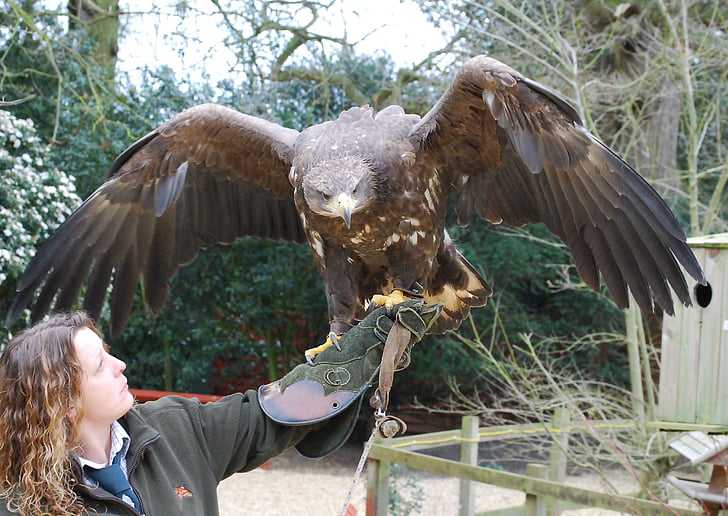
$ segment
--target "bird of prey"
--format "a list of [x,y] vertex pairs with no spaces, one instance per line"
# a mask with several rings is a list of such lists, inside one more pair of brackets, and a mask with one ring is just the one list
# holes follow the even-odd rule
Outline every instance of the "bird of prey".
[[575,109],[557,94],[495,59],[480,55],[466,62],[442,97],[423,118],[392,105],[377,113],[367,106],[350,108],[334,120],[297,131],[217,105],[205,104],[186,110],[133,144],[112,165],[108,179],[41,246],[24,273],[8,317],[12,321],[30,304],[34,320],[52,308],[68,309],[86,282],[85,309],[97,317],[111,282],[111,334],[119,334],[129,317],[136,285],[141,282],[146,303],[155,311],[161,310],[176,270],[194,259],[200,248],[248,236],[308,242],[325,285],[332,334],[343,334],[363,311],[368,298],[385,305],[416,295],[444,306],[441,328],[455,328],[472,307],[484,305],[491,292],[480,275],[459,252],[444,228],[449,202],[453,202],[459,223],[478,217],[512,226],[541,222],[568,245],[581,278],[594,289],[600,288],[600,275],[617,306],[627,307],[630,292],[644,312],[659,308],[673,314],[672,289],[683,304],[692,303],[682,268],[700,283],[706,281],[676,219],[660,196],[635,170],[587,130]]

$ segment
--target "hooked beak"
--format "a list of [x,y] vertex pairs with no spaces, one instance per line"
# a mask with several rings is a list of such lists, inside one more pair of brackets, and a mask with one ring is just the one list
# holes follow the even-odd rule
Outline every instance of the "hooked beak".
[[348,206],[343,209],[342,217],[346,225],[347,229],[349,229],[351,224],[351,210]]
[[337,199],[337,211],[339,215],[344,221],[346,225],[347,229],[349,229],[351,225],[351,220],[353,209],[355,206],[355,202],[350,195],[344,194],[340,194]]

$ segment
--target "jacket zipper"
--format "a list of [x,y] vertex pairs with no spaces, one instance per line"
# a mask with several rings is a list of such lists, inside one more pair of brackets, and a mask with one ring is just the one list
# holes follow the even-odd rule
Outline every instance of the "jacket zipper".
[[89,497],[97,501],[101,501],[107,503],[112,503],[120,506],[133,514],[137,516],[142,516],[134,508],[123,501],[117,497],[111,495],[105,496],[107,495],[93,493],[89,487],[84,485],[83,487],[88,492]]
[[132,459],[134,460],[129,464],[128,471],[128,478],[130,485],[132,489],[136,495],[140,503],[142,509],[141,513],[135,511],[135,513],[140,515],[144,513],[144,508],[142,499],[132,480],[132,475],[134,471],[140,462],[143,455],[147,448],[160,437],[158,433],[157,435],[142,443],[139,448],[136,455]]

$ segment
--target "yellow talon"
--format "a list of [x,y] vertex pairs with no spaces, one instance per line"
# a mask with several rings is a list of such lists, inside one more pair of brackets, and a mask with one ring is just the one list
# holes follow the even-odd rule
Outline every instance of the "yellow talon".
[[340,336],[335,334],[331,332],[324,343],[316,347],[305,350],[304,354],[306,359],[308,363],[312,364],[315,357],[329,348],[335,345],[337,345],[336,342]]
[[384,306],[388,309],[390,309],[395,305],[399,304],[409,299],[402,291],[398,289],[394,289],[389,295],[374,295],[372,298],[372,303],[377,306]]

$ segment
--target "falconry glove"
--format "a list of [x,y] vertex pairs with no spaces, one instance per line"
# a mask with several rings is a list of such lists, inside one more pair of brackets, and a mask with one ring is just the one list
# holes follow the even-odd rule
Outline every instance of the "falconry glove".
[[[409,350],[412,345],[422,339],[441,312],[441,305],[427,305],[421,300],[409,300],[390,309],[376,308],[343,336],[340,342],[341,351],[331,347],[317,356],[314,364],[300,364],[282,378],[270,384],[261,386],[258,391],[259,403],[266,415],[277,423],[289,426],[310,425],[325,422],[309,433],[296,447],[304,456],[312,458],[321,457],[336,450],[347,440],[354,428],[366,392],[376,384],[384,371],[384,378],[390,388],[394,371],[402,369],[409,364]],[[388,340],[397,344],[387,345]]]

